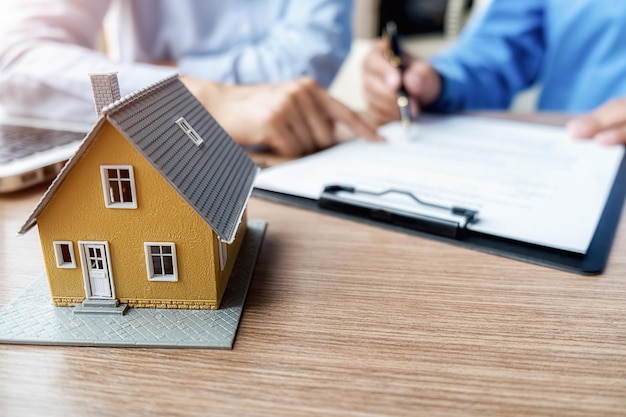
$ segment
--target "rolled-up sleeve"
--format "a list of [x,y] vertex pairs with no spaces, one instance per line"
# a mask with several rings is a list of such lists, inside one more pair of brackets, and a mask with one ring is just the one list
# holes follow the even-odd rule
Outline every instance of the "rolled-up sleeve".
[[103,53],[96,51],[97,42],[110,1],[106,0],[93,1],[89,0],[21,0],[12,4],[5,12],[0,30],[0,102],[5,111],[15,115],[57,119],[89,123],[95,120],[89,72],[116,71],[122,73],[119,86],[123,95],[173,73],[172,69],[158,67],[153,65],[114,63]]

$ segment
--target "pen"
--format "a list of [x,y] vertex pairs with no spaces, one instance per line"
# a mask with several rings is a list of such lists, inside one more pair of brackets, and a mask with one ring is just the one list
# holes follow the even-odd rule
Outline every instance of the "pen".
[[[404,66],[402,56],[403,56],[400,44],[399,36],[395,22],[389,21],[386,25],[386,33],[390,46],[390,54],[389,58],[392,65],[397,68],[398,68],[402,77],[404,70]],[[400,88],[397,94],[397,104],[400,114],[402,124],[406,128],[410,127],[412,120],[410,110],[408,94],[402,82],[401,83]]]

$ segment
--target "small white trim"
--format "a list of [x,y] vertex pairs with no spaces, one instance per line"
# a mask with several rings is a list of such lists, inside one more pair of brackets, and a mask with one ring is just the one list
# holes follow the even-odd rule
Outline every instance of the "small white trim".
[[202,138],[189,123],[186,121],[184,117],[181,117],[175,121],[175,122],[191,140],[196,146],[200,146],[205,142]]
[[[76,269],[76,264],[73,246],[73,241],[54,241],[53,243],[55,256],[56,260],[56,267],[64,269]],[[68,262],[64,262],[61,247],[63,245],[67,245],[69,249],[70,261]]]
[[[137,209],[137,199],[134,175],[133,167],[130,165],[101,165],[100,169],[105,207],[107,208],[132,209]],[[129,179],[131,190],[131,202],[112,202],[112,197],[110,194],[109,179],[107,169],[124,170],[129,170]]]
[[[149,281],[164,282],[177,282],[178,280],[177,260],[176,249],[175,243],[169,242],[144,242],[144,248],[146,264],[147,277]],[[167,246],[171,248],[173,274],[154,276],[154,272],[152,260],[152,255],[149,249],[154,246],[162,247]]]
[[221,271],[223,271],[226,265],[228,258],[228,244],[222,241],[222,240],[218,238],[219,257],[220,259],[220,267]]
[[246,212],[247,205],[251,196],[252,192],[255,188],[254,185],[256,181],[256,178],[260,172],[261,168],[257,166],[254,173],[254,177],[252,182],[253,186],[250,187],[241,210],[238,216],[236,227],[233,229],[232,236],[217,236],[226,243],[230,244],[234,242],[241,223],[242,223],[244,213]]

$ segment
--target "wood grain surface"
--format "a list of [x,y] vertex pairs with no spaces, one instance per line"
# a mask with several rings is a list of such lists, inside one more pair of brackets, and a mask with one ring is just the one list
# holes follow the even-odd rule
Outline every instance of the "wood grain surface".
[[[0,416],[211,416],[622,416],[626,414],[626,223],[621,222],[605,274],[585,277],[289,207],[252,198],[249,217],[266,219],[269,225],[233,350],[109,348],[0,345]],[[15,234],[45,189],[41,187],[0,197],[0,306],[6,305],[43,272],[43,266],[36,230],[17,238]]]

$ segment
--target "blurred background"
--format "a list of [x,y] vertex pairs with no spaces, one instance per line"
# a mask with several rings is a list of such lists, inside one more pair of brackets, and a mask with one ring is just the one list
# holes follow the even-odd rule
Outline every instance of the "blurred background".
[[392,19],[396,22],[399,32],[404,35],[429,34],[436,34],[448,36],[455,36],[464,24],[475,3],[479,4],[488,2],[481,0],[372,0],[355,0],[354,27],[355,35],[360,38],[369,38],[379,35],[386,22]]

